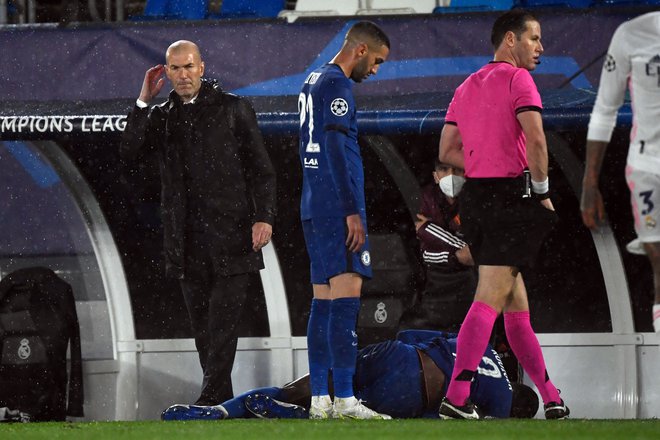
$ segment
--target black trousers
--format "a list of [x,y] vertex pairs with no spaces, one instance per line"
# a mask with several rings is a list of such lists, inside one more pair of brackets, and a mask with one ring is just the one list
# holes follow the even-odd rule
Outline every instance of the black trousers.
[[245,306],[252,293],[258,291],[259,273],[246,273],[234,275],[223,275],[214,267],[208,251],[208,241],[203,240],[203,235],[194,234],[189,243],[186,261],[186,277],[180,283],[188,312],[203,373],[203,378],[201,394],[195,403],[199,405],[213,405],[221,403],[233,397],[231,373],[235,358],[238,335],[238,325],[241,321]]

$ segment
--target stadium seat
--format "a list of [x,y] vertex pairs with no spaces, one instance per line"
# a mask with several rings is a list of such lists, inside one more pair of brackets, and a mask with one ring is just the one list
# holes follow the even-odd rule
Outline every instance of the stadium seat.
[[284,10],[285,0],[223,0],[219,14],[211,14],[209,18],[236,18],[249,17],[262,18],[277,17],[280,11]]
[[145,3],[143,14],[146,17],[160,18],[164,18],[167,14],[169,0],[147,0]]
[[484,0],[452,0],[448,6],[442,6],[436,7],[433,11],[433,13],[440,14],[453,13],[486,11],[507,10],[512,8],[514,4],[513,0],[496,0],[488,2]]
[[342,16],[354,16],[361,7],[363,0],[336,0],[329,2],[322,0],[296,0],[295,11],[284,10],[279,13],[277,17],[286,18],[288,22],[292,22],[301,17],[331,16],[335,15]]
[[145,3],[144,11],[142,16],[134,16],[130,18],[133,20],[197,20],[207,18],[208,10],[208,0],[147,0]]
[[518,2],[520,7],[527,8],[538,8],[553,7],[576,8],[587,8],[591,6],[594,1],[592,0],[519,0]]
[[639,6],[660,5],[660,0],[594,0],[594,6],[606,6],[604,7],[613,6]]
[[437,4],[437,0],[418,0],[413,2],[402,0],[373,0],[369,3],[367,3],[366,7],[362,8],[357,11],[357,15],[370,15],[393,14],[413,14],[432,13]]

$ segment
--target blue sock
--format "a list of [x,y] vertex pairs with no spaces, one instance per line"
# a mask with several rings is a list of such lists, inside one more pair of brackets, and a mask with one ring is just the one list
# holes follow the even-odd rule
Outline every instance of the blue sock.
[[233,398],[222,403],[222,406],[228,411],[228,418],[249,418],[254,416],[245,408],[245,399],[248,395],[258,393],[263,394],[276,399],[278,398],[281,391],[281,389],[276,387],[268,387],[266,388],[262,388],[254,389]]
[[335,396],[342,398],[354,396],[353,385],[353,377],[355,373],[355,368],[357,352],[357,342],[356,325],[360,307],[360,298],[340,298],[332,301],[330,309],[329,342],[332,355],[333,382]]
[[328,335],[331,300],[324,300],[313,298],[312,303],[307,330],[308,360],[309,364],[311,393],[316,396],[329,394],[328,387],[328,374],[331,364],[331,357],[330,348],[328,345]]

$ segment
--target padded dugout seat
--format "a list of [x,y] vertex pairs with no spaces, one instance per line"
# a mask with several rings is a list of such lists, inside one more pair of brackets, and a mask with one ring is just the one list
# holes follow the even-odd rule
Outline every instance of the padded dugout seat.
[[399,327],[399,322],[402,314],[411,304],[415,294],[415,274],[417,273],[412,264],[416,257],[407,248],[402,237],[396,233],[369,233],[373,278],[363,283],[361,298],[361,307],[357,325],[359,337],[358,342],[362,346],[395,337]]

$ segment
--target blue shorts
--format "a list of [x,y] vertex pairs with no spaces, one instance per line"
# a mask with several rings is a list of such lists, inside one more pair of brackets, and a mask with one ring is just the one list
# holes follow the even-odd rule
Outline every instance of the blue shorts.
[[[326,217],[302,220],[304,236],[310,261],[311,284],[329,284],[330,278],[343,273],[357,273],[366,278],[371,278],[372,274],[368,235],[365,243],[359,251],[354,253],[349,252],[345,243],[347,235],[346,219],[342,217]],[[363,221],[366,230],[366,221],[363,217]]]

